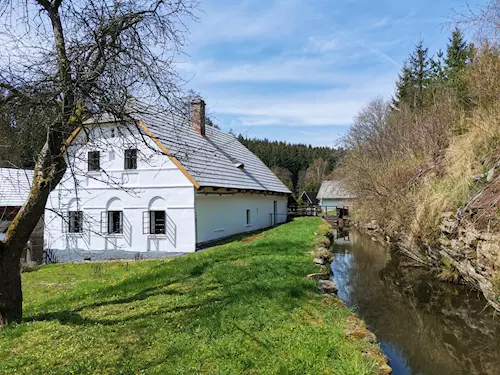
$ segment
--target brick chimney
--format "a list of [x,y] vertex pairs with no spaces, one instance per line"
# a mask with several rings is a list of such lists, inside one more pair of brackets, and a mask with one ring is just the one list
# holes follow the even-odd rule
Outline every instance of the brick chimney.
[[191,123],[194,130],[200,135],[205,136],[205,102],[201,99],[195,99],[191,101]]

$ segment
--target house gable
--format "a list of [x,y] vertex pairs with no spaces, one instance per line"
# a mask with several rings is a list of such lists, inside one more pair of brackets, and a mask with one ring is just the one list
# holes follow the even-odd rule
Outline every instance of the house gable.
[[[208,126],[204,129],[204,135],[199,134],[185,117],[134,101],[130,116],[134,118],[135,123],[145,136],[153,141],[156,145],[182,172],[197,189],[207,192],[207,188],[235,189],[254,192],[292,194],[289,190],[260,159],[237,140],[233,135],[222,132],[214,127]],[[76,138],[73,134],[67,142],[71,142]]]
[[195,131],[188,120],[171,113],[139,104],[137,116],[157,138],[185,168],[201,187],[209,187],[233,189],[241,189],[264,192],[291,194],[289,190],[260,159],[239,142],[233,135],[225,133],[211,126],[206,127],[204,136]]

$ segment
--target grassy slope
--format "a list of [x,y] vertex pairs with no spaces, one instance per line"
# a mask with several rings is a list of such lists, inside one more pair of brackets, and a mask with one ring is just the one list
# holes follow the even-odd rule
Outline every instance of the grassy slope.
[[202,252],[164,261],[116,262],[97,264],[67,264],[46,266],[37,271],[24,274],[25,308],[25,323],[0,331],[0,373],[43,374],[257,374],[368,374],[372,372],[372,362],[361,354],[362,349],[369,350],[369,344],[346,339],[343,333],[349,311],[335,299],[326,299],[315,293],[316,282],[305,279],[307,273],[317,271],[310,254],[320,222],[319,218],[301,218],[248,239],[238,240]]

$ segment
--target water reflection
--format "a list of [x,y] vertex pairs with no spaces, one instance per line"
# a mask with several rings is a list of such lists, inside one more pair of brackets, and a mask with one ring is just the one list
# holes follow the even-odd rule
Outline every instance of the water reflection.
[[412,267],[405,263],[405,258],[389,252],[386,248],[373,242],[367,237],[352,233],[337,233],[339,238],[334,246],[335,260],[332,264],[333,276],[339,290],[339,297],[355,309],[377,336],[385,353],[389,358],[395,375],[404,374],[443,375],[449,374],[460,375],[500,374],[500,332],[499,317],[492,308],[487,307],[486,302],[482,296],[466,287],[437,282],[428,273],[425,269]]

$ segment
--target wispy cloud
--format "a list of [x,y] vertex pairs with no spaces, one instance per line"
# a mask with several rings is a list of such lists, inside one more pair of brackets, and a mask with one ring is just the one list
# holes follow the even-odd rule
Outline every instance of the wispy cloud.
[[373,27],[378,28],[383,27],[387,25],[389,20],[388,21],[388,17],[384,17],[378,20],[373,23]]
[[308,44],[305,48],[305,52],[323,53],[332,51],[339,48],[341,42],[337,39],[333,38],[321,37],[316,36],[312,36],[308,38]]
[[[300,139],[320,144],[338,137],[337,132],[344,132],[355,114],[373,98],[379,96],[390,98],[401,63],[419,35],[426,31],[418,27],[424,23],[427,30],[433,23],[424,17],[432,10],[435,17],[448,10],[453,0],[443,0],[449,4],[428,0],[423,0],[409,9],[406,3],[395,0],[382,0],[374,4],[371,0],[350,1],[312,0],[245,0],[234,2],[223,0],[212,0],[203,4],[206,8],[200,22],[192,26],[192,42],[187,61],[179,65],[189,82],[189,87],[201,92],[205,97],[210,110],[220,121],[222,128],[255,133],[248,135],[263,136],[275,139]],[[293,131],[282,131],[293,125]]]

